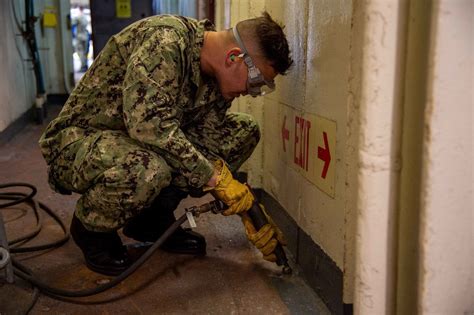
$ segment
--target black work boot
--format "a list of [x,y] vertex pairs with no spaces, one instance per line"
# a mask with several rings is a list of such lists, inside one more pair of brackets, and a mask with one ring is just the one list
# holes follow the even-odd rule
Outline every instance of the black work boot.
[[104,233],[102,232],[94,232],[87,230],[77,217],[74,215],[71,223],[70,232],[74,241],[82,251],[88,268],[96,272],[106,275],[113,276],[118,275],[127,269],[132,263],[129,257],[126,249],[116,231]]
[[[149,208],[144,209],[140,214],[127,222],[123,229],[123,234],[128,237],[141,242],[155,242],[176,220],[173,213],[180,202],[188,194],[175,188],[170,186],[163,189],[160,194]],[[201,234],[194,232],[189,229],[185,229],[178,227],[174,233],[162,244],[160,248],[166,251],[174,253],[204,256],[206,253],[206,243],[205,239]]]

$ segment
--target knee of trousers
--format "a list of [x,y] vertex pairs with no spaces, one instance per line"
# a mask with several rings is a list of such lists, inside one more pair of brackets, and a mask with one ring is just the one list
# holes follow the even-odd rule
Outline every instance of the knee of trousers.
[[239,131],[244,139],[249,139],[253,140],[258,143],[261,137],[260,128],[257,122],[254,117],[248,114],[244,113],[232,113],[231,120],[238,121]]
[[130,164],[125,168],[121,166],[114,167],[109,169],[104,172],[103,179],[86,191],[79,200],[76,206],[76,215],[87,228],[93,231],[101,232],[105,232],[119,229],[130,219],[136,216],[144,209],[150,206],[160,193],[161,190],[169,185],[171,180],[171,172],[169,166],[161,159],[151,159],[147,161],[145,169],[142,163]]
[[253,117],[249,122],[248,120],[248,129],[249,127],[248,137],[254,140],[256,144],[254,145],[258,144],[259,140],[260,140],[261,136],[260,128],[258,124]]
[[249,114],[245,113],[233,112],[227,114],[227,119],[229,119],[229,121],[234,121],[238,122],[238,127],[239,125],[240,132],[243,132],[249,136],[247,137],[260,138],[260,128],[257,122],[253,116]]
[[233,138],[228,145],[223,147],[224,152],[223,157],[229,165],[232,172],[236,171],[250,156],[255,149],[261,137],[259,125],[252,116],[244,113],[233,113],[229,118],[230,126],[235,127],[231,133]]
[[123,198],[121,203],[125,210],[131,209],[133,212],[149,206],[160,193],[162,189],[170,185],[171,179],[171,169],[167,164],[164,159],[154,153],[151,158],[147,157],[144,161],[139,160],[135,163],[126,167],[125,175],[122,182],[128,191]]
[[163,188],[169,186],[171,179],[171,169],[161,157],[154,153],[150,152],[146,154],[134,152],[126,161],[108,169],[103,174],[103,178],[96,184],[91,187],[87,192],[83,194],[84,207],[98,215],[110,216],[124,220],[131,218],[153,202]]

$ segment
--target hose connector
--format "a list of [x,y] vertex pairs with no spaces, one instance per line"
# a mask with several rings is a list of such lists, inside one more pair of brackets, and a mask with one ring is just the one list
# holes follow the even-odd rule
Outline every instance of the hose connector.
[[10,261],[10,256],[9,251],[2,247],[0,247],[0,269],[1,269],[5,268]]
[[226,205],[222,202],[218,200],[214,200],[210,202],[203,204],[199,206],[193,206],[185,209],[186,212],[191,212],[194,216],[199,217],[200,214],[205,213],[210,211],[211,212],[215,214],[219,214],[226,210],[227,209]]

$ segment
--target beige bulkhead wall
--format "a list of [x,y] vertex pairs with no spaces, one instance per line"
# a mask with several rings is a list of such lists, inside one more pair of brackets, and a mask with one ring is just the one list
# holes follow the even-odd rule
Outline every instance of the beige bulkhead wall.
[[397,275],[396,314],[416,314],[418,301],[418,263],[420,246],[418,241],[420,230],[420,205],[421,173],[423,162],[422,147],[424,123],[424,113],[426,101],[427,83],[426,72],[428,61],[430,36],[431,0],[419,0],[410,2],[408,9],[407,49],[404,86],[403,122],[402,137],[402,165],[400,179],[400,193],[398,221],[398,255],[397,259],[398,269]]
[[437,0],[433,2],[428,67],[428,82],[423,141],[423,162],[421,200],[419,277],[418,292],[419,297],[418,314],[474,314],[474,248],[473,159],[473,103],[474,3],[470,0]]
[[[24,1],[0,1],[0,24],[2,31],[0,35],[0,57],[0,66],[3,70],[0,74],[0,132],[32,107],[36,100],[36,84],[32,65],[25,40],[19,34],[15,19],[15,13],[19,22],[24,28],[25,12]],[[35,16],[40,17],[36,25],[36,35],[46,92],[50,94],[64,94],[70,90],[70,72],[72,72],[72,45],[71,32],[67,25],[67,16],[69,12],[69,5],[66,1],[54,0],[34,0]],[[45,7],[51,7],[55,12],[58,24],[54,27],[40,27]]]
[[397,222],[396,217],[398,202],[400,163],[400,147],[403,82],[406,33],[406,1],[367,0],[354,3],[351,48],[351,105],[356,115],[350,129],[357,130],[358,138],[356,145],[358,165],[357,170],[358,191],[357,202],[355,260],[354,308],[356,314],[392,314],[394,308],[396,257],[395,251]]
[[358,134],[358,183],[354,305],[355,314],[470,314],[474,311],[473,268],[473,219],[472,134],[473,4],[470,0],[403,1],[368,0],[354,3],[351,49],[351,97],[357,120],[353,128]]
[[[31,63],[24,61],[29,58],[24,39],[18,36],[19,32],[17,29],[12,8],[12,1],[0,1],[0,8],[0,41],[2,44],[0,46],[0,72],[0,131],[2,131],[11,123],[29,109],[35,99],[35,83]],[[18,3],[18,10],[24,11],[23,0]]]
[[[218,28],[226,26],[225,12],[230,12],[231,20],[230,26],[234,26],[237,21],[260,15],[263,10],[267,10],[273,18],[285,25],[285,30],[295,63],[287,76],[278,76],[276,80],[277,91],[263,98],[246,97],[235,100],[232,109],[251,113],[259,121],[262,131],[262,139],[251,159],[243,168],[250,173],[249,180],[252,185],[263,188],[280,203],[297,223],[331,258],[344,273],[344,303],[352,303],[354,223],[353,213],[356,195],[356,179],[347,184],[348,168],[354,173],[357,165],[355,161],[345,161],[347,139],[349,62],[352,1],[346,0],[317,0],[227,1],[217,1],[216,13]],[[294,117],[321,117],[330,121],[336,126],[333,136],[336,140],[335,147],[331,149],[331,162],[334,169],[334,192],[332,196],[322,191],[299,170],[293,159],[295,140]],[[286,141],[287,152],[283,152],[282,126],[285,114],[289,117],[285,125],[289,130],[290,139]],[[317,145],[308,150],[309,160],[317,158]],[[316,128],[313,121],[313,130],[309,129],[310,137],[323,137],[313,132]]]

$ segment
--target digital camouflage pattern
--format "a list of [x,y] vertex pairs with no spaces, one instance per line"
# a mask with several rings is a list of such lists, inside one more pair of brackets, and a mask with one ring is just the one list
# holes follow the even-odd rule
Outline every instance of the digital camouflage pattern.
[[203,42],[204,31],[212,30],[212,24],[208,20],[198,21],[184,17],[166,16],[155,16],[136,22],[112,37],[73,91],[58,117],[50,123],[39,141],[42,153],[49,166],[49,177],[52,187],[62,193],[71,191],[83,194],[77,203],[76,214],[89,230],[106,231],[116,229],[153,202],[162,188],[172,184],[182,189],[202,187],[212,176],[214,159],[223,158],[229,165],[231,170],[235,170],[249,157],[259,140],[260,135],[257,125],[248,114],[226,113],[231,104],[222,97],[215,81],[200,74],[200,52]]

